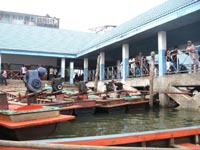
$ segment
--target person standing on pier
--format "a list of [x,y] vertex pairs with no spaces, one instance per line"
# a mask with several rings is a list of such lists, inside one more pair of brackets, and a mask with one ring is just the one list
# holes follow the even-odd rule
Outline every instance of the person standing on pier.
[[3,85],[4,83],[7,87],[7,80],[6,82],[7,76],[7,72],[4,68],[1,74],[1,81]]
[[176,71],[178,71],[179,64],[178,55],[178,46],[174,46],[174,48],[172,52],[171,51],[171,56],[173,57],[171,57],[173,65]]
[[26,69],[25,65],[22,65],[21,69],[21,73],[22,77],[21,75],[21,80],[23,80],[23,78],[27,71],[27,67]]
[[199,55],[197,50],[195,46],[194,45],[193,43],[192,45],[192,41],[187,41],[187,46],[185,50],[184,50],[187,54],[188,52],[191,60],[191,72],[195,71],[194,70],[194,66],[196,65],[196,73],[198,71],[199,61]]

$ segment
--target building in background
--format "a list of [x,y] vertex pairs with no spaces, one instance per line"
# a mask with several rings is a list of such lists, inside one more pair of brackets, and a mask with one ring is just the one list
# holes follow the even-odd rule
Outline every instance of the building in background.
[[0,11],[0,23],[6,23],[17,24],[21,24],[35,26],[39,26],[55,28],[59,28],[59,18],[54,17],[50,17],[48,14],[45,16],[41,16],[28,14],[12,12],[2,11]]

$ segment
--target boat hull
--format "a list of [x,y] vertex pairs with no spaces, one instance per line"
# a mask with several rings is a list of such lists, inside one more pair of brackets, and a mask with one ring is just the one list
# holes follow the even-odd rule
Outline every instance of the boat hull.
[[1,126],[0,129],[0,137],[1,139],[12,140],[20,140],[18,141],[25,140],[29,140],[33,139],[46,138],[54,133],[57,129],[58,124],[56,123],[51,123],[53,124],[49,124],[37,126],[24,128],[14,129],[9,129]]
[[43,140],[33,141],[36,142],[46,143],[63,144],[83,145],[90,146],[109,146],[130,147],[157,147],[164,148],[175,147],[180,148],[186,146],[184,147],[190,148],[195,146],[199,148],[200,150],[200,145],[199,147],[200,141],[200,126],[194,126],[192,127],[187,127],[183,128],[171,129],[152,131],[149,131],[132,133],[118,134],[99,136],[83,137],[71,138],[55,139]]
[[59,124],[59,123],[71,120],[72,120],[76,117],[72,116],[60,115],[58,116],[49,118],[45,118],[27,121],[21,122],[14,122],[4,121],[0,121],[0,137],[1,139],[18,140],[26,140],[35,139],[43,137],[47,137],[54,133],[56,130]]

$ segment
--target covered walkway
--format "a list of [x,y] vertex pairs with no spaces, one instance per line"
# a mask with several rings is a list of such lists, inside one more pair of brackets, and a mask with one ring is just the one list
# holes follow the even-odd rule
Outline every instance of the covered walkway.
[[[69,81],[73,85],[74,69],[82,69],[84,73],[84,80],[88,80],[91,73],[88,71],[96,68],[96,60],[99,54],[101,57],[99,79],[102,80],[106,79],[109,75],[107,67],[111,66],[115,66],[115,73],[119,73],[118,67],[121,61],[122,63],[122,80],[125,81],[129,76],[129,65],[128,61],[131,56],[136,57],[140,51],[145,56],[149,56],[150,52],[154,50],[158,57],[159,71],[158,76],[162,76],[166,74],[166,67],[165,52],[167,48],[172,49],[176,44],[180,50],[184,49],[187,41],[192,40],[195,45],[200,45],[199,35],[200,31],[200,0],[169,0],[164,3],[146,12],[103,34],[87,33],[76,31],[53,29],[49,29],[41,27],[34,27],[19,25],[0,23],[0,35],[5,35],[0,37],[0,59],[1,64],[5,63],[22,64],[27,64],[27,62],[21,58],[36,56],[38,59],[34,62],[31,58],[29,64],[38,65],[38,61],[45,64],[48,58],[48,65],[55,66],[59,66],[61,71],[61,77],[66,77],[66,67],[69,72]],[[12,62],[6,60],[11,57]],[[119,75],[115,75],[114,77],[119,79]]]

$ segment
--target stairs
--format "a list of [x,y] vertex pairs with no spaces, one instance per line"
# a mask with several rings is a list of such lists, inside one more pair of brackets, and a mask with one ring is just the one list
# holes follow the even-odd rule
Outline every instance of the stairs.
[[[193,96],[192,96],[185,94],[167,94],[169,97],[176,101],[179,105],[177,108],[192,109],[198,110],[200,106],[200,100],[198,100],[198,97],[200,97],[200,93],[197,94]],[[169,88],[169,92],[174,92],[181,93],[182,91],[175,87],[170,86],[172,87]]]

